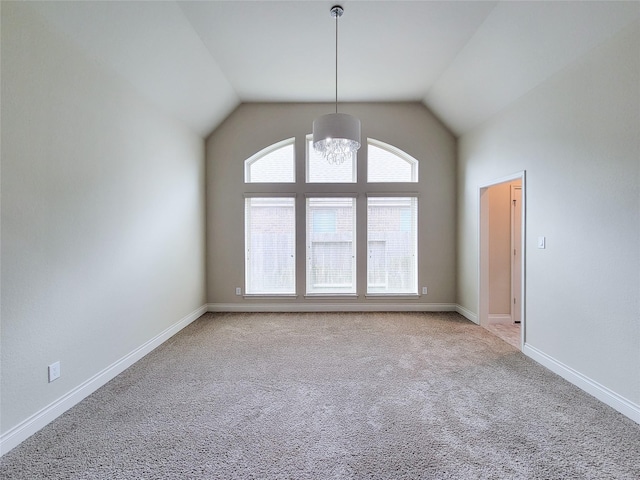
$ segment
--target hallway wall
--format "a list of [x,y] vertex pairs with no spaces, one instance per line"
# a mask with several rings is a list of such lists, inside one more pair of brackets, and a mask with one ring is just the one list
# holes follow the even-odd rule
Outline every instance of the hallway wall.
[[[526,292],[526,352],[566,375],[612,403],[640,422],[640,254],[640,66],[640,22],[636,22],[606,43],[530,92],[508,109],[460,138],[458,168],[458,302],[464,309],[477,314],[478,269],[478,187],[526,169]],[[537,236],[547,236],[547,249],[537,249]]]

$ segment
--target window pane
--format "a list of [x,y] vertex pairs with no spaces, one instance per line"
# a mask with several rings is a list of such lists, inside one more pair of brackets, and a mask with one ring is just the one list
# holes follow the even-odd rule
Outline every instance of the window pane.
[[404,152],[392,146],[373,139],[368,139],[368,159],[367,180],[369,183],[384,182],[418,182],[418,161]]
[[307,294],[336,294],[355,293],[356,289],[355,260],[355,198],[307,198]]
[[313,147],[312,137],[310,134],[307,138],[307,183],[355,183],[357,178],[356,173],[356,162],[357,156],[354,155],[351,161],[346,161],[342,164],[338,165],[332,165],[317,152]]
[[294,138],[272,145],[260,151],[245,161],[245,183],[291,183],[295,182],[295,169]]
[[245,270],[245,290],[247,294],[295,294],[295,198],[246,198],[245,203],[245,245],[246,251]]
[[367,273],[367,294],[417,294],[417,197],[369,197],[368,201],[367,216],[367,244],[368,248]]

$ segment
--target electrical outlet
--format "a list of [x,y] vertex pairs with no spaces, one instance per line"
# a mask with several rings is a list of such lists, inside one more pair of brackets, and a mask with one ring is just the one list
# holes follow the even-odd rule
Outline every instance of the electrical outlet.
[[60,366],[60,362],[58,361],[48,366],[48,379],[49,383],[53,382],[55,380],[60,377],[61,373]]
[[423,295],[427,295],[428,290],[426,286],[425,286],[423,287],[422,288],[422,293]]
[[239,296],[243,294],[242,293],[241,287],[236,287],[235,292],[235,294]]

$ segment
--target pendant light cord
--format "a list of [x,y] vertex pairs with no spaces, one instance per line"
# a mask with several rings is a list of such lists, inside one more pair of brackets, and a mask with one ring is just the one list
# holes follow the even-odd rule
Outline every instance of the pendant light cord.
[[335,76],[335,112],[338,113],[338,19],[340,15],[336,14],[335,19],[336,23],[335,27],[336,51],[336,55]]

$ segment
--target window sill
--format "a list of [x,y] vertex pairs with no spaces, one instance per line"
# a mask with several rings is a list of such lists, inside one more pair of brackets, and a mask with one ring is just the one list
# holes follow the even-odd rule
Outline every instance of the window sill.
[[388,298],[409,299],[417,299],[421,297],[419,294],[406,294],[400,293],[396,294],[392,293],[386,294],[366,294],[364,298],[371,299],[383,299]]
[[242,296],[245,299],[276,299],[289,298],[294,299],[298,298],[298,295],[294,294],[246,294]]
[[339,298],[358,298],[358,295],[354,293],[343,294],[335,293],[326,293],[328,294],[320,293],[315,294],[305,294],[303,298],[307,299],[311,298],[316,299],[330,299],[328,300]]

